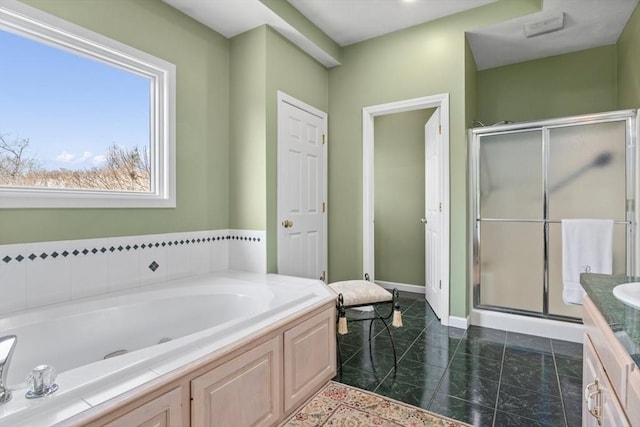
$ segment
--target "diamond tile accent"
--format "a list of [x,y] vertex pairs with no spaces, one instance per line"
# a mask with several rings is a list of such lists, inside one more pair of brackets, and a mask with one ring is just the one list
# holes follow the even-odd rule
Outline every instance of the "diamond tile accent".
[[159,264],[157,264],[154,260],[148,267],[154,272],[159,268]]
[[[27,256],[20,254],[14,257],[7,255],[0,259],[3,263],[20,262],[26,259],[25,257],[32,261],[39,257],[44,260],[50,257],[57,260],[61,255],[65,258],[70,255],[78,256],[80,254],[88,255],[91,254],[95,255],[102,253],[119,251],[119,252],[154,248],[172,246],[186,245],[200,243],[214,243],[227,240],[243,241],[248,242],[260,242],[261,238],[257,237],[228,235],[222,236],[218,235],[198,238],[169,240],[157,242],[141,243],[130,244],[89,249],[85,248],[81,250],[75,249],[71,252],[64,250],[60,252],[56,251],[49,253],[43,252],[39,255],[31,253]],[[156,270],[159,266],[160,265],[156,265]]]

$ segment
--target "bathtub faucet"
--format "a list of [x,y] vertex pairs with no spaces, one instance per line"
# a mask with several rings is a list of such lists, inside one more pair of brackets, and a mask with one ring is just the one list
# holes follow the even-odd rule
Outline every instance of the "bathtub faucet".
[[17,335],[9,335],[7,336],[0,337],[0,405],[7,402],[11,399],[11,392],[8,388],[7,384],[7,375],[13,352],[17,343]]

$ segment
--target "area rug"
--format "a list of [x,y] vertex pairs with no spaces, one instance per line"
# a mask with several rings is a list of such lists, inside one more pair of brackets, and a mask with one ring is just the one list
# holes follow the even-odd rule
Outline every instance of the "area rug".
[[416,427],[420,426],[455,427],[470,427],[468,425],[389,398],[339,383],[331,381],[281,425],[281,427],[343,426],[358,427],[380,426],[385,427]]

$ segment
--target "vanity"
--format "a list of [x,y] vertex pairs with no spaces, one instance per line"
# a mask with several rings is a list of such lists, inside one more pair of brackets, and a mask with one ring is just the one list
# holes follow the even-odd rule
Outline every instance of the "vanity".
[[640,281],[640,279],[622,275],[581,274],[581,283],[587,293],[583,307],[583,320],[585,328],[583,370],[583,395],[582,418],[584,427],[609,426],[619,427],[640,426],[640,309],[628,303],[624,303],[614,296],[614,288],[624,283]]

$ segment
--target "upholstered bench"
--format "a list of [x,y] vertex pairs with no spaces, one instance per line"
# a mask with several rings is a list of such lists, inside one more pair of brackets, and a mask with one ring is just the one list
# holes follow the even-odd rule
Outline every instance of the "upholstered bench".
[[[402,321],[399,303],[399,294],[397,288],[390,292],[382,287],[368,280],[349,280],[330,283],[329,286],[338,296],[337,302],[338,320],[337,335],[344,335],[348,333],[346,310],[361,307],[371,306],[373,315],[366,317],[351,318],[350,321],[370,321],[369,330],[369,352],[373,364],[371,348],[372,332],[373,323],[377,319],[381,320],[388,334],[391,344],[394,360],[394,372],[397,372],[397,359],[394,341],[387,322],[393,315],[392,326],[397,327],[402,327]],[[340,346],[340,341],[337,336],[338,346],[338,361],[340,372],[342,376],[342,358]],[[389,314],[382,314],[378,311],[378,307],[385,304],[390,306]]]

